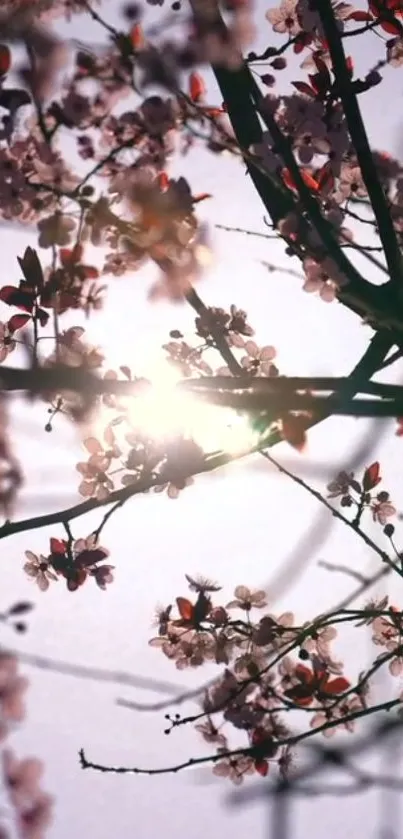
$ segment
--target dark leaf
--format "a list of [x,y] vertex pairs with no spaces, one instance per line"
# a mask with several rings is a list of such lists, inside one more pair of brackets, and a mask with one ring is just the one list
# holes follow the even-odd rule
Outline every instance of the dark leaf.
[[21,268],[25,278],[30,287],[37,290],[42,290],[44,283],[44,279],[41,265],[36,251],[32,247],[27,247],[22,258],[16,257]]
[[301,81],[293,81],[292,84],[300,93],[308,95],[312,98],[316,98],[316,90],[305,82]]
[[20,601],[11,606],[8,610],[8,616],[17,616],[25,614],[29,612],[34,608],[34,604],[30,602],[26,601]]
[[108,555],[107,551],[105,551],[99,548],[92,550],[84,550],[76,557],[75,562],[76,566],[82,568],[86,566],[90,566],[95,564],[105,559]]
[[25,291],[12,286],[5,286],[0,289],[0,299],[8,305],[13,305],[25,311],[32,313],[33,306],[35,297],[35,293],[32,291]]
[[23,327],[29,322],[31,318],[31,314],[25,314],[23,315],[15,315],[11,317],[7,324],[10,332],[14,332],[19,329]]
[[44,327],[47,323],[49,319],[49,314],[42,309],[38,307],[36,314],[41,326]]

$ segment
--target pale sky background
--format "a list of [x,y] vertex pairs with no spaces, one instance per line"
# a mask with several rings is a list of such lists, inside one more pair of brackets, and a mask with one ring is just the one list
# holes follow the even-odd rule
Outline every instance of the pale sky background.
[[[271,581],[321,512],[314,499],[272,471],[257,455],[212,475],[201,476],[175,503],[162,495],[137,496],[111,518],[104,530],[102,543],[111,550],[111,562],[116,565],[115,582],[105,593],[90,584],[70,595],[61,581],[43,595],[23,574],[24,550],[47,553],[49,535],[64,538],[61,526],[19,535],[0,542],[3,572],[0,610],[18,598],[36,603],[27,637],[17,638],[3,629],[2,644],[74,663],[118,669],[191,687],[210,675],[212,670],[179,673],[161,653],[148,647],[155,605],[188,593],[183,573],[201,573],[222,583],[224,604],[238,582],[270,589]],[[23,666],[30,679],[27,719],[11,740],[20,755],[38,755],[46,764],[44,787],[56,797],[53,823],[47,834],[50,839],[69,839],[73,836],[95,839],[168,839],[230,836],[234,839],[269,837],[268,805],[260,802],[234,810],[227,805],[232,786],[213,777],[209,768],[160,777],[112,776],[80,770],[77,751],[84,746],[89,759],[103,763],[157,767],[210,752],[189,726],[164,737],[164,713],[137,714],[114,704],[117,697],[147,702],[164,697],[149,692],[80,680]],[[211,223],[216,263],[197,289],[206,304],[227,307],[233,302],[247,310],[259,344],[275,344],[281,372],[296,375],[347,375],[365,349],[373,332],[345,309],[301,292],[301,281],[281,274],[268,274],[258,260],[288,265],[280,244],[213,229],[217,223],[264,231],[262,207],[239,162],[210,155],[200,148],[173,168],[189,179],[193,192],[212,192],[213,199],[200,206],[200,216]],[[140,375],[174,327],[191,335],[194,318],[190,308],[147,303],[147,290],[156,272],[151,266],[127,278],[111,278],[106,310],[88,321],[88,338],[106,348],[112,365],[127,363]],[[47,512],[78,501],[76,463],[85,457],[77,435],[70,426],[58,421],[52,434],[45,434],[46,407],[21,404],[15,407],[15,441],[27,474],[15,518]],[[322,515],[318,541],[302,574],[290,573],[287,589],[279,600],[269,600],[272,611],[295,610],[297,622],[312,618],[349,592],[353,581],[317,568],[318,560],[349,563],[362,572],[376,568],[376,562],[347,529]],[[323,798],[293,803],[290,839],[379,837],[379,793],[346,799]],[[309,432],[309,452],[300,457],[283,445],[273,453],[302,474],[319,463],[325,469],[323,476],[310,478],[320,490],[340,468],[348,467],[369,423],[336,418]],[[386,83],[361,99],[373,146],[397,153],[401,127],[402,73],[389,69]],[[370,454],[383,463],[384,482],[399,508],[403,505],[400,467],[403,442],[393,436],[393,425]],[[3,283],[14,283],[19,276],[16,258],[36,238],[4,227],[2,234]],[[371,648],[363,630],[351,649],[351,636],[341,638],[335,649],[346,661],[352,677],[367,664]],[[370,69],[379,57],[380,42],[373,34],[359,41],[358,72]],[[98,28],[80,16],[69,31],[84,41],[101,37]],[[100,521],[100,512],[72,522],[74,537],[86,536]],[[260,3],[258,48],[276,42],[264,17],[268,4]],[[118,4],[113,0],[103,3],[110,20],[116,23]],[[210,73],[204,71],[213,103],[220,102]],[[278,79],[305,78],[296,67]],[[393,581],[393,597],[399,605],[400,583]],[[190,703],[180,710],[194,712],[197,706]],[[367,278],[376,277],[368,262]],[[391,799],[397,815],[397,797]],[[77,316],[64,323],[79,323]]]

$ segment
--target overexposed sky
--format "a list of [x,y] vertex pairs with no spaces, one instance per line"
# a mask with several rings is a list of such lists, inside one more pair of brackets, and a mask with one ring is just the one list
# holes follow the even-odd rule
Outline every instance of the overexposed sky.
[[[322,513],[313,499],[273,471],[261,458],[254,456],[212,475],[199,476],[176,502],[158,494],[135,498],[111,518],[104,530],[102,543],[111,550],[111,561],[116,567],[115,582],[105,593],[90,584],[70,595],[61,582],[42,595],[23,573],[24,550],[46,553],[49,536],[64,537],[61,526],[12,537],[1,542],[3,570],[0,610],[17,598],[35,601],[28,636],[16,639],[4,629],[3,643],[57,659],[120,670],[189,687],[204,679],[204,671],[179,673],[157,650],[148,647],[155,605],[186,594],[185,572],[219,579],[225,603],[238,583],[267,588],[272,611],[294,610],[299,623],[325,610],[350,590],[352,581],[317,567],[318,559],[347,562],[362,573],[377,566],[355,537]],[[140,714],[115,705],[116,697],[146,702],[161,698],[149,692],[95,683],[24,667],[31,681],[27,720],[13,738],[18,753],[39,755],[46,763],[44,787],[56,796],[55,814],[48,838],[134,839],[228,837],[269,836],[268,805],[262,802],[235,811],[227,806],[231,786],[213,777],[209,768],[158,777],[113,776],[81,771],[77,752],[83,745],[89,758],[102,763],[158,767],[209,751],[189,727],[164,736],[164,712]],[[275,344],[280,372],[296,375],[347,375],[365,349],[373,332],[339,304],[328,305],[302,291],[299,279],[266,271],[259,259],[286,266],[281,244],[213,229],[217,223],[264,231],[263,211],[242,166],[234,160],[213,156],[200,148],[173,167],[188,179],[194,192],[212,192],[212,199],[200,205],[200,215],[210,223],[216,261],[198,289],[206,305],[229,307],[232,302],[247,310],[259,344]],[[194,318],[190,308],[147,303],[147,291],[155,273],[151,266],[132,276],[111,279],[106,309],[88,322],[89,340],[106,348],[111,365],[127,364],[140,374],[158,357],[158,349],[175,327],[191,335]],[[78,482],[74,464],[85,457],[77,435],[66,423],[56,423],[52,434],[45,434],[46,406],[15,405],[15,441],[27,475],[15,518],[38,514],[76,503]],[[310,800],[293,804],[290,839],[377,836],[378,797],[374,791],[359,798]],[[336,471],[348,466],[370,423],[333,418],[309,433],[309,451],[302,456],[281,445],[274,454],[308,476],[320,465],[322,474],[310,478],[320,490]],[[387,70],[387,83],[361,98],[373,145],[397,153],[403,88],[399,71]],[[382,461],[386,488],[401,507],[401,441],[393,436],[393,426],[383,423],[384,435],[376,444],[370,459]],[[3,283],[15,282],[19,275],[16,258],[35,237],[3,228]],[[317,538],[303,567],[290,566],[286,586],[277,600],[271,583],[288,558],[295,553],[320,513]],[[355,650],[343,635],[335,648],[346,660],[354,676],[367,663],[370,650],[363,641]],[[370,69],[379,55],[377,36],[368,35],[359,45],[357,68]],[[269,4],[258,3],[259,47],[276,42],[263,16]],[[85,537],[100,522],[99,512],[73,522],[74,537]],[[74,24],[73,34],[90,40],[98,30],[81,16]],[[219,102],[212,75],[203,70],[213,103]],[[117,21],[115,0],[103,3],[111,21]],[[303,77],[296,65],[279,80]],[[376,279],[370,264],[366,276]]]

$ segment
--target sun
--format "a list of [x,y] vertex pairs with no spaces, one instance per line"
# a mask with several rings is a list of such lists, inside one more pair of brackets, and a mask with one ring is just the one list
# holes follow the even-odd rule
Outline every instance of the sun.
[[[179,390],[176,385],[181,378],[178,372],[169,364],[160,360],[157,364],[150,367],[145,374],[151,386],[144,394],[125,400],[129,420],[133,430],[145,433],[156,441],[172,440],[179,437],[183,437],[194,440],[206,454],[221,451],[235,457],[249,451],[258,441],[258,437],[246,417],[242,417],[232,410],[206,403],[206,401]],[[93,432],[101,438],[103,430],[110,419],[109,409],[102,408],[97,415]]]
[[130,410],[130,419],[140,431],[145,431],[156,440],[171,439],[178,436],[183,436],[193,439],[207,453],[219,450],[234,456],[250,449],[257,441],[257,436],[247,419],[238,415],[232,410],[208,404],[195,396],[181,392],[175,385],[180,378],[167,363],[151,377],[151,387],[148,393],[133,400]]

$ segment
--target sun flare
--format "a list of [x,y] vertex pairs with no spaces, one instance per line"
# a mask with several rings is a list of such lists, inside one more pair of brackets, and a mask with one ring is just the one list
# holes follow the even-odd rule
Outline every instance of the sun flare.
[[177,436],[183,436],[194,439],[206,453],[220,449],[233,455],[249,448],[253,444],[255,436],[247,421],[230,410],[207,404],[190,395],[181,393],[173,386],[161,385],[153,382],[150,393],[135,400],[131,412],[131,421],[141,430],[145,430],[155,439],[171,438]]
[[[246,417],[242,417],[232,410],[218,406],[210,405],[194,396],[180,392],[176,385],[181,378],[171,366],[159,363],[156,368],[150,370],[147,376],[151,385],[148,392],[127,401],[129,421],[135,431],[144,432],[156,440],[170,439],[183,436],[192,439],[207,453],[219,450],[235,456],[247,451],[257,442],[257,437]],[[95,422],[98,427],[105,425],[105,415],[103,409]]]

